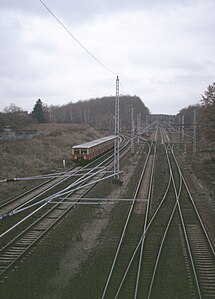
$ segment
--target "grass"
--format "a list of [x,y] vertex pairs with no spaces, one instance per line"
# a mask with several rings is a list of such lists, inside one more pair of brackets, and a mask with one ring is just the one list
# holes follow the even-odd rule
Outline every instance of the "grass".
[[[0,164],[0,180],[7,178],[14,178],[27,177],[58,171],[64,171],[62,161],[65,160],[68,167],[71,165],[71,147],[76,144],[95,139],[100,137],[102,135],[89,126],[73,124],[43,124],[41,125],[31,125],[28,129],[34,129],[48,134],[44,136],[40,136],[25,140],[10,141],[0,143],[0,151],[1,155]],[[0,203],[20,193],[38,183],[38,181],[29,181],[27,182],[13,182],[1,184]]]

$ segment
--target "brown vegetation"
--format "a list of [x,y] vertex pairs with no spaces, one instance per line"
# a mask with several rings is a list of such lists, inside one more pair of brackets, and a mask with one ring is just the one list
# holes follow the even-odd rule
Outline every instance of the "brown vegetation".
[[[71,165],[71,161],[70,157],[71,153],[71,146],[77,144],[95,139],[101,136],[101,133],[99,133],[89,126],[70,124],[42,124],[40,125],[32,125],[28,128],[48,133],[48,135],[33,138],[25,140],[1,142],[0,147],[1,156],[0,163],[0,179],[7,178],[15,178],[25,177],[59,171],[63,171],[62,159],[66,160],[66,164],[67,166]],[[9,197],[14,196],[25,189],[30,187],[39,181],[30,181],[28,182],[12,182],[1,184],[0,201]]]
[[201,99],[200,104],[194,106],[190,106],[181,110],[178,116],[184,116],[184,124],[185,132],[191,136],[192,139],[194,124],[194,111],[196,108],[197,112],[196,126],[197,130],[197,154],[192,161],[192,166],[194,171],[196,175],[201,181],[204,186],[210,190],[209,193],[214,196],[215,192],[215,81],[213,84],[208,86]]
[[[70,103],[66,105],[59,107],[54,106],[49,108],[50,118],[52,122],[76,123],[88,124],[96,129],[103,130],[114,130],[115,124],[115,97],[104,97],[84,101],[80,101],[76,103]],[[144,104],[140,98],[136,96],[121,96],[119,104],[120,106],[120,119],[122,128],[130,128],[131,116],[130,118],[131,110],[131,104],[134,108],[134,119],[136,119],[138,113],[140,113],[143,121],[149,114],[149,110]]]

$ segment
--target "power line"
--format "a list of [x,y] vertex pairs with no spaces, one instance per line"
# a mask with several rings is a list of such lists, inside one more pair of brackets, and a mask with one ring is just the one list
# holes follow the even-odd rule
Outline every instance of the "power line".
[[115,76],[117,76],[117,74],[115,73],[107,67],[92,54],[86,47],[82,45],[82,44],[71,32],[55,15],[54,14],[42,0],[39,0],[41,3],[46,9],[55,19],[67,32],[89,55],[99,64],[109,72]]
[[121,79],[119,82],[122,90],[125,96],[125,94],[126,94],[122,84]]

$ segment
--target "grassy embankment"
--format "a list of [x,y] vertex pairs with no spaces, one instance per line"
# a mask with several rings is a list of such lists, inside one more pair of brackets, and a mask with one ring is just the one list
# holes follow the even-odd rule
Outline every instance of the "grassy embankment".
[[[41,132],[49,133],[47,135],[35,137],[30,139],[14,141],[0,142],[0,149],[1,156],[0,163],[0,179],[7,178],[17,178],[43,174],[53,172],[64,171],[62,161],[66,160],[66,167],[71,166],[71,146],[77,144],[95,139],[101,137],[101,133],[88,126],[71,124],[44,124],[42,125],[35,125],[28,128],[31,129],[35,129]],[[0,193],[0,203],[19,194],[38,183],[38,179],[37,181],[13,182],[4,183],[0,185],[1,192]]]

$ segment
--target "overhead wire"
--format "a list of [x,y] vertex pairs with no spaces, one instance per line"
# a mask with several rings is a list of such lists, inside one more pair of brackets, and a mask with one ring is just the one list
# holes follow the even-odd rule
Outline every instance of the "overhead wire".
[[[87,52],[87,54],[91,56],[96,62],[113,75],[118,77],[118,75],[110,69],[98,59],[82,44],[60,20],[49,8],[42,0],[39,0],[44,7],[63,28],[83,49]],[[7,179],[5,178],[0,180],[0,183],[23,181],[31,180],[42,179],[54,178],[58,176],[59,175],[68,176],[72,176],[61,173],[59,174],[52,174],[36,176],[29,177],[23,178],[15,178]],[[119,81],[121,87],[125,95],[125,93],[124,89],[121,82],[121,81]]]
[[121,79],[119,82],[122,90],[125,96],[125,94],[126,94],[122,84]]
[[39,0],[41,3],[46,9],[54,18],[75,41],[85,50],[88,54],[89,55],[99,64],[105,69],[113,75],[117,76],[117,74],[110,69],[98,59],[82,44],[62,22],[49,8],[42,0]]

